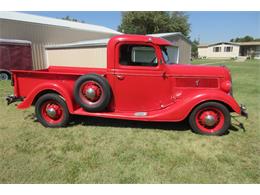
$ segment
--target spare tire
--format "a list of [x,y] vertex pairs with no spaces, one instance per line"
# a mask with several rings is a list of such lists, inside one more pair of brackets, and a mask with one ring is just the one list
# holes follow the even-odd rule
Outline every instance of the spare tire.
[[111,99],[111,91],[110,86],[107,80],[103,77],[99,75],[95,74],[88,74],[86,75],[80,76],[75,83],[74,94],[75,101],[85,110],[89,112],[96,112],[103,111],[108,105]]

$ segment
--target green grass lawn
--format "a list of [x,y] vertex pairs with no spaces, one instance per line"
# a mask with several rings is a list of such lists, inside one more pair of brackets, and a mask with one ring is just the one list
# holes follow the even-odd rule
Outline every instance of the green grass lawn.
[[[0,81],[0,183],[260,183],[260,149],[259,96],[260,84],[259,80],[260,66],[260,61],[252,61],[240,62],[228,61],[220,64],[226,64],[231,70],[233,78],[234,96],[239,102],[247,105],[250,116],[248,120],[242,118],[238,119],[244,123],[246,131],[236,126],[237,122],[233,121],[229,134],[221,137],[209,136],[203,136],[192,133],[186,123],[148,123],[80,117],[74,120],[68,128],[52,129],[45,128],[34,119],[34,109],[22,110],[17,110],[14,105],[7,106],[4,97],[13,92],[9,82]],[[192,63],[206,63],[209,61],[201,60]]]

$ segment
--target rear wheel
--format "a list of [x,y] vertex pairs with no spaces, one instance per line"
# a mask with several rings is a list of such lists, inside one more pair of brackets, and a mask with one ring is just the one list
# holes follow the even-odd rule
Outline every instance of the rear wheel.
[[230,113],[228,109],[223,104],[216,102],[207,102],[198,106],[194,109],[190,115],[189,119],[189,123],[193,131],[200,134],[211,135],[222,135],[226,133],[227,132],[230,125]]
[[8,73],[4,72],[0,72],[0,80],[8,80],[10,77]]
[[43,126],[48,127],[53,127],[51,128],[58,127],[62,127],[66,126],[69,121],[69,112],[66,103],[62,97],[57,94],[45,94],[38,99],[35,105],[35,108],[36,116],[38,120]]

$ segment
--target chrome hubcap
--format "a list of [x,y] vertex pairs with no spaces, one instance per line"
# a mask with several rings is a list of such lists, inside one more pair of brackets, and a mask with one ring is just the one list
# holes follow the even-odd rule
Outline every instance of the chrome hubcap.
[[204,119],[206,125],[212,127],[210,126],[214,126],[216,124],[216,120],[214,116],[212,115],[206,115]]
[[56,114],[56,110],[53,108],[47,108],[46,111],[47,115],[52,118],[55,118],[57,113]]
[[0,73],[0,80],[8,80],[8,75],[5,73]]
[[87,98],[91,100],[94,100],[96,97],[96,93],[94,89],[90,88],[88,88],[85,93]]

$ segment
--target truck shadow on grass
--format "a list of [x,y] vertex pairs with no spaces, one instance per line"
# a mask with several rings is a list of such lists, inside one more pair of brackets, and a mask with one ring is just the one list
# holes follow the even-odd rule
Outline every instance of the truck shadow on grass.
[[[77,125],[88,126],[93,126],[123,128],[137,128],[151,130],[155,130],[176,131],[190,131],[192,132],[188,123],[188,121],[186,118],[184,121],[178,122],[154,122],[136,121],[117,119],[103,118],[95,117],[75,116],[71,116],[70,122],[67,127],[72,127]],[[227,135],[232,131],[237,132],[241,130],[245,131],[244,129],[240,127],[236,124],[232,123],[229,129],[225,135]],[[35,121],[33,122],[38,122],[38,121],[34,114],[30,114],[25,117],[25,119],[31,119]]]
[[105,127],[126,128],[134,128],[149,129],[153,130],[157,129],[160,130],[164,130],[171,131],[169,130],[178,131],[189,131],[190,129],[188,122],[189,121],[175,122],[177,123],[169,122],[156,122],[136,121],[117,119],[104,118],[94,117],[74,116],[73,116],[69,125],[68,126],[80,125],[87,126],[96,126]]
[[[192,132],[189,125],[187,118],[183,121],[179,122],[151,122],[137,121],[133,121],[118,119],[101,118],[97,117],[89,117],[77,116],[73,116],[69,125],[68,126],[80,125],[87,126],[97,126],[106,127],[127,128],[138,128],[150,130],[155,130],[155,129],[159,130],[172,131],[190,131]],[[240,130],[240,128],[236,125],[232,123],[229,129],[225,135],[229,135],[230,131],[234,131],[236,132]]]

